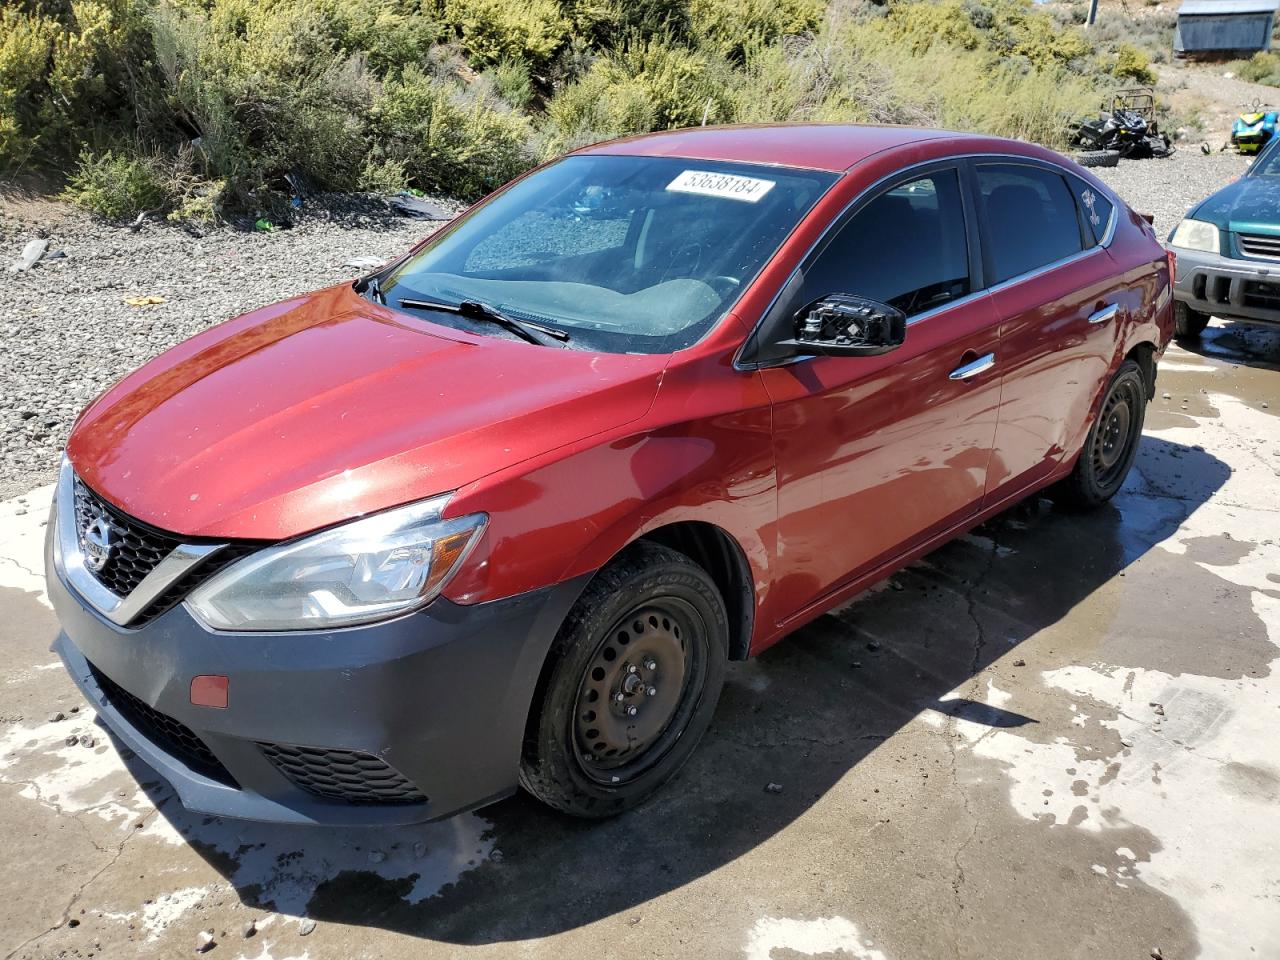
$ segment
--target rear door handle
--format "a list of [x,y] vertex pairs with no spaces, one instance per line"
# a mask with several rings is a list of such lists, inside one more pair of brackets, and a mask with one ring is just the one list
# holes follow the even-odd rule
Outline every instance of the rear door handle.
[[1098,324],[1107,322],[1115,318],[1119,312],[1119,308],[1118,304],[1110,304],[1088,316],[1088,322],[1091,324]]
[[988,353],[953,370],[949,375],[949,379],[955,381],[966,380],[978,375],[994,367],[995,363],[995,353]]

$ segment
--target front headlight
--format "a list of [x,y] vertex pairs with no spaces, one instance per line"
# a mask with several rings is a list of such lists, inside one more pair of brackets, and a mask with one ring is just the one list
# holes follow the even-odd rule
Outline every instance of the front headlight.
[[1187,249],[1203,251],[1215,254],[1219,253],[1219,228],[1211,223],[1189,219],[1184,219],[1179,223],[1170,240],[1171,245]]
[[279,631],[344,627],[396,616],[420,607],[436,597],[476,543],[488,519],[483,513],[443,521],[439,518],[449,499],[447,495],[369,516],[292,542],[263,549],[229,566],[192,592],[186,602],[193,615],[210,628],[220,630]]

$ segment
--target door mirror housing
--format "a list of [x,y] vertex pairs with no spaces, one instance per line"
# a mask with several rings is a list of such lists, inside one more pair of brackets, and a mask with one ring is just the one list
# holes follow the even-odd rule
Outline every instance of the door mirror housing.
[[797,356],[875,356],[894,350],[904,342],[906,331],[906,314],[889,304],[869,298],[845,294],[832,294],[811,304],[796,314],[794,337],[778,344],[789,349]]

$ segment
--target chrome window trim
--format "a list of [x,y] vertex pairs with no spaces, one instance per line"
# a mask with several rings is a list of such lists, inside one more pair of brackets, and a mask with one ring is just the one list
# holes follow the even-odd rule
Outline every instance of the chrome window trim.
[[[743,363],[741,357],[794,278],[852,209],[875,191],[906,173],[924,168],[968,161],[976,165],[983,161],[998,163],[1017,163],[1051,169],[1065,177],[1073,177],[1100,191],[1112,205],[1109,221],[1101,240],[1077,253],[992,285],[987,285],[960,298],[908,318],[907,326],[930,318],[945,310],[965,304],[1014,284],[1033,278],[1109,247],[1117,229],[1119,208],[1126,205],[1105,185],[1094,183],[1053,161],[1015,154],[993,153],[966,153],[924,160],[898,169],[876,180],[845,204],[802,255],[798,264],[786,277],[734,354],[733,368],[740,371],[771,369],[816,359],[812,356],[788,358],[776,363]],[[961,189],[966,189],[962,177]]]
[[79,539],[75,515],[75,475],[70,461],[64,458],[60,471],[55,498],[55,517],[58,548],[54,555],[60,566],[58,571],[75,593],[91,607],[112,623],[122,627],[126,626],[194,566],[225,547],[226,543],[204,544],[180,544],[143,578],[127,598],[121,598],[98,581],[85,565]]

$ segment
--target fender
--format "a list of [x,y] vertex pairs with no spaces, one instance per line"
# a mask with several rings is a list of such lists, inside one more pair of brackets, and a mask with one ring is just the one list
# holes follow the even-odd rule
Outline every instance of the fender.
[[[739,546],[750,568],[757,613],[769,591],[776,525],[776,481],[770,402],[757,371],[733,371],[731,348],[710,357],[692,357],[669,367],[648,418],[625,434],[597,437],[493,474],[459,490],[450,505],[451,515],[485,511],[491,520],[470,561],[446,588],[445,595],[455,603],[470,604],[508,597],[596,571],[630,543],[657,528],[681,521],[701,521],[720,528]],[[548,515],[558,519],[547,527]]]

